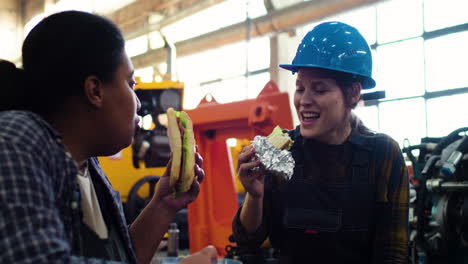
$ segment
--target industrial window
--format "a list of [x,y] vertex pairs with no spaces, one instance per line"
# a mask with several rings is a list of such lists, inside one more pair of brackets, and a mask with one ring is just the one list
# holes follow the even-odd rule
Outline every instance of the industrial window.
[[267,83],[271,80],[269,72],[262,72],[264,73],[253,74],[255,75],[250,75],[247,79],[248,88],[247,93],[247,98],[249,99],[256,98],[261,91]]
[[377,5],[377,40],[379,44],[391,42],[413,37],[420,36],[423,32],[422,4],[422,0],[390,0]]
[[169,41],[176,42],[188,39],[214,31],[219,29],[225,27],[245,21],[248,13],[250,18],[254,18],[266,14],[266,11],[263,4],[263,0],[253,0],[247,1],[231,0],[227,0],[220,3],[181,20],[165,27],[162,29],[162,33],[169,38]]
[[256,97],[266,83],[271,79],[268,70],[270,63],[270,43],[268,37],[260,37],[247,41],[242,41],[227,45],[211,50],[180,58],[177,59],[177,68],[179,79],[184,81],[185,85],[184,108],[195,108],[202,98],[208,93],[212,94],[215,99],[220,103],[225,103],[247,99]]
[[353,111],[363,120],[364,120],[366,126],[374,131],[378,131],[379,129],[379,119],[378,115],[379,113],[378,109],[376,105],[371,105],[373,106],[362,107],[358,107]]
[[418,38],[410,39],[379,46],[377,48],[376,57],[373,58],[378,62],[379,67],[376,78],[378,87],[386,91],[386,98],[402,98],[414,96],[420,96],[424,94],[424,58],[423,39],[419,37]]
[[139,77],[141,82],[151,82],[155,80],[153,80],[154,72],[154,68],[150,66],[148,67],[142,68],[135,70],[134,75],[134,76]]
[[383,102],[379,105],[379,131],[389,135],[401,144],[405,138],[408,138],[410,142],[419,142],[422,136],[426,135],[426,128],[424,99],[421,96],[413,99],[398,100]]
[[424,26],[426,31],[431,31],[445,28],[458,25],[464,24],[468,22],[468,17],[465,10],[468,10],[468,1],[464,0],[424,0]]
[[139,55],[144,53],[148,51],[149,44],[148,41],[148,35],[142,35],[142,36],[126,41],[125,46],[126,51],[129,57],[131,57]]
[[463,94],[447,96],[427,100],[428,134],[432,136],[439,137],[445,136],[456,129],[462,127],[468,127],[468,121],[467,106],[468,98],[468,92]]
[[466,63],[468,60],[468,54],[466,50],[468,47],[468,30],[463,32],[445,35],[433,39],[427,40],[425,44],[426,62],[426,90],[430,92],[464,87],[468,87],[467,68]]
[[466,107],[468,100],[468,82],[465,63],[468,59],[468,55],[465,51],[468,46],[468,17],[465,12],[468,8],[468,2],[464,0],[390,0],[323,19],[314,23],[303,29],[304,33],[314,25],[324,21],[337,20],[350,24],[359,29],[373,49],[374,67],[373,75],[377,83],[376,90],[386,90],[386,98],[367,102],[363,107],[354,110],[371,129],[390,134],[402,147],[404,139],[408,139],[410,144],[419,144],[421,137],[442,137],[457,128],[468,126],[468,118]]

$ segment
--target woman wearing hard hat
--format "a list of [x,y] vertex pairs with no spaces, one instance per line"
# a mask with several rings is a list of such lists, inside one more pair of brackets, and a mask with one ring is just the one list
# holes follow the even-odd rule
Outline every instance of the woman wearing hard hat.
[[387,135],[370,131],[352,112],[361,97],[361,90],[375,87],[375,81],[371,78],[372,66],[371,52],[366,41],[355,28],[341,22],[327,22],[317,26],[307,33],[298,47],[296,55],[291,64],[279,65],[297,74],[294,104],[301,124],[289,133],[294,141],[291,151],[295,161],[294,174],[290,180],[282,183],[263,170],[250,170],[261,163],[255,159],[255,150],[252,146],[246,147],[239,156],[239,176],[247,192],[245,200],[235,217],[233,223],[234,237],[240,247],[253,249],[258,248],[268,236],[276,252],[280,263],[407,263],[408,222],[408,178],[404,160],[398,144]]

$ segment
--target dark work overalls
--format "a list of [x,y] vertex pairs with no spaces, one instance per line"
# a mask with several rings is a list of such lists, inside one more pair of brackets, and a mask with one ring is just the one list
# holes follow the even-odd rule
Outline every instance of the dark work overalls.
[[375,187],[369,178],[369,165],[372,148],[372,137],[367,138],[358,137],[359,144],[352,144],[352,153],[345,182],[333,184],[325,184],[315,180],[310,180],[303,177],[304,167],[311,158],[308,151],[302,151],[308,146],[302,144],[303,139],[299,135],[299,131],[295,130],[290,133],[295,142],[291,151],[296,162],[293,178],[279,187],[276,181],[268,180],[267,184],[271,184],[272,188],[273,220],[270,227],[270,239],[274,247],[279,250],[281,263],[338,263],[342,264],[357,263],[361,264],[370,263],[372,252],[372,239],[374,230],[375,208]]

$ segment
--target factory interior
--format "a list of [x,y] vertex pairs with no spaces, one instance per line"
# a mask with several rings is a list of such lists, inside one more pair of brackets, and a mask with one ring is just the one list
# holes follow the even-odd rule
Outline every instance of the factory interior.
[[[135,93],[141,104],[137,114],[141,119],[131,145],[112,155],[98,157],[99,163],[113,187],[120,195],[127,223],[132,223],[151,200],[158,188],[158,184],[172,155],[167,134],[167,111],[170,107],[187,113],[192,118],[197,150],[204,159],[203,168],[205,175],[197,199],[176,214],[151,263],[174,263],[211,245],[217,250],[218,263],[245,264],[281,263],[275,250],[268,238],[254,251],[244,250],[233,237],[233,218],[246,197],[246,189],[239,178],[238,163],[245,147],[250,145],[256,136],[268,136],[276,125],[292,131],[304,122],[296,112],[297,75],[278,66],[291,63],[307,33],[324,22],[338,21],[355,27],[368,43],[372,60],[369,75],[376,83],[375,87],[361,89],[361,97],[352,111],[370,130],[388,135],[398,144],[408,176],[407,244],[405,261],[384,263],[439,264],[468,263],[468,68],[465,64],[468,60],[468,1],[464,0],[68,0],[0,0],[0,59],[12,62],[20,69],[23,65],[21,48],[25,38],[40,21],[52,14],[69,10],[76,10],[103,16],[117,25],[125,40],[125,51],[134,67]],[[310,263],[315,263],[311,253]]]

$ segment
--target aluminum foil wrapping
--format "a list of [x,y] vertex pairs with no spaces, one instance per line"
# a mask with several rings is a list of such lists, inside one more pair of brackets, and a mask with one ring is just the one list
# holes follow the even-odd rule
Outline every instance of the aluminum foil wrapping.
[[288,180],[292,177],[295,164],[294,160],[290,151],[278,149],[269,143],[266,137],[259,136],[255,136],[255,137],[252,143],[256,151],[256,155],[268,171],[273,173],[284,178],[284,179]]

